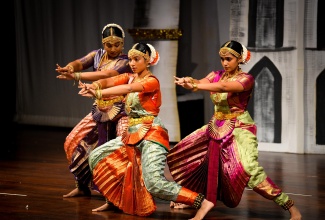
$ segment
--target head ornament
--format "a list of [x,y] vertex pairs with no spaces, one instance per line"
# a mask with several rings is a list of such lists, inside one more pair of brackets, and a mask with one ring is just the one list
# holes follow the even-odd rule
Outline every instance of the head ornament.
[[[120,25],[113,23],[109,24],[108,24],[103,28],[102,33],[103,39],[102,37],[102,42],[103,44],[108,42],[113,44],[114,42],[115,44],[116,40],[123,42],[125,35],[124,31]],[[122,36],[117,36],[116,32],[112,29],[115,28],[116,28],[120,30],[122,34]],[[104,36],[104,31],[107,29],[109,29],[109,35],[105,37]]]
[[[230,53],[236,57],[241,59],[241,64],[247,64],[250,60],[251,55],[249,50],[242,44],[236,41],[228,41],[221,47],[219,51],[219,55],[224,56],[228,53]],[[240,50],[239,48],[238,44],[239,46],[240,44]]]
[[137,43],[133,45],[132,49],[129,50],[128,55],[130,57],[137,56],[141,56],[146,60],[148,61],[150,66],[156,65],[159,62],[160,58],[159,54],[151,44],[145,43],[148,47],[150,50],[150,54],[149,56],[149,51],[141,51],[137,49],[136,48],[139,43]]

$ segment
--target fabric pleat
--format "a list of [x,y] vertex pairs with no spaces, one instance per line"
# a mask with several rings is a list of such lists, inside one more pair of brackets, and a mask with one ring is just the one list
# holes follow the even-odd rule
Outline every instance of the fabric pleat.
[[[156,209],[156,205],[154,200],[151,195],[147,190],[142,179],[142,175],[140,155],[140,151],[134,147],[128,146],[123,146],[112,153],[100,161],[93,170],[93,180],[98,189],[105,197],[109,201],[124,212],[132,215],[147,216],[153,213]],[[114,160],[114,164],[110,162]]]
[[207,154],[208,146],[207,148],[208,140],[206,134],[206,127],[204,127],[189,135],[173,147],[171,153],[167,155],[167,163],[174,180],[181,185],[196,192],[205,194],[206,190],[207,179],[207,175],[208,159]]
[[69,163],[72,161],[72,156],[80,142],[87,134],[93,130],[96,125],[96,122],[94,121],[91,113],[90,113],[80,121],[73,129],[66,138],[64,145],[64,151],[65,149],[67,159]]
[[245,170],[239,158],[240,158],[238,153],[235,139],[232,134],[224,139],[221,145],[220,157],[221,163],[220,161],[221,171],[219,175],[218,193],[219,191],[218,199],[222,201],[226,206],[231,207],[236,207],[239,203],[242,197],[243,192],[249,180],[250,176]]
[[181,185],[199,193],[206,195],[206,198],[215,204],[219,200],[229,207],[236,207],[240,201],[244,190],[250,177],[250,175],[246,173],[239,159],[238,153],[236,150],[236,142],[231,134],[218,141],[213,139],[207,135],[207,126],[203,126],[203,127],[188,135],[172,148],[167,157],[167,162],[172,176],[175,181]]

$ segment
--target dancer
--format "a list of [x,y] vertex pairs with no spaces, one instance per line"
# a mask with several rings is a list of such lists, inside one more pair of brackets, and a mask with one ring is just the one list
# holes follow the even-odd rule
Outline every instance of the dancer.
[[[80,82],[80,90],[79,94],[86,97],[96,97],[97,99],[112,95],[126,95],[125,104],[125,109],[128,116],[128,126],[122,133],[122,135],[98,147],[91,152],[89,156],[89,163],[92,171],[94,183],[105,197],[107,201],[105,204],[93,210],[94,212],[107,210],[115,206],[127,213],[132,215],[147,216],[153,213],[157,209],[153,197],[169,201],[173,201],[183,203],[199,208],[193,220],[198,220],[203,218],[213,206],[213,203],[205,199],[203,195],[187,189],[173,181],[169,181],[165,178],[164,171],[167,153],[170,148],[168,133],[161,120],[158,115],[162,101],[159,80],[150,72],[149,67],[158,63],[159,59],[159,55],[153,46],[147,43],[136,43],[128,53],[130,67],[134,73],[127,73],[113,77],[99,80],[90,84],[84,84]],[[103,89],[98,89],[98,85]]]
[[[224,70],[210,72],[207,76],[199,80],[188,77],[183,78],[175,77],[175,84],[190,90],[195,91],[202,90],[210,92],[210,97],[214,105],[215,112],[208,124],[196,130],[184,138],[171,149],[167,157],[167,162],[172,176],[176,182],[192,190],[206,194],[207,199],[215,204],[217,199],[223,202],[227,207],[236,207],[240,201],[245,187],[247,186],[267,199],[272,200],[285,210],[289,210],[292,220],[298,220],[302,218],[299,209],[294,205],[294,201],[277,186],[272,182],[258,162],[258,144],[256,136],[256,125],[246,109],[253,90],[254,82],[253,76],[241,70],[240,64],[246,64],[250,59],[250,53],[245,46],[235,41],[231,40],[221,46],[219,53]],[[178,208],[182,208],[187,207],[183,204],[175,203],[171,202],[171,207]]]
[[[100,145],[117,136],[122,128],[125,124],[127,118],[124,111],[123,95],[96,99],[92,106],[91,112],[80,121],[73,129],[66,138],[64,145],[64,149],[69,163],[69,169],[75,178],[76,188],[62,197],[71,197],[84,195],[88,196],[92,195],[90,189],[97,190],[92,186],[91,175],[88,163],[88,156],[90,151]],[[127,54],[123,54],[124,39],[125,35],[123,29],[117,24],[112,23],[107,25],[103,28],[102,35],[103,49],[93,50],[85,56],[69,63],[64,68],[57,64],[58,79],[67,80],[73,80],[77,81],[82,80],[92,81],[117,75],[126,72],[131,72],[128,62]],[[78,72],[93,67],[94,72]]]

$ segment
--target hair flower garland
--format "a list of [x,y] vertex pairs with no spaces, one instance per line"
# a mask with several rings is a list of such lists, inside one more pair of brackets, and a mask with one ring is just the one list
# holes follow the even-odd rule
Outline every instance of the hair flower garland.
[[125,38],[125,34],[124,31],[120,25],[113,23],[109,23],[111,24],[108,24],[103,28],[102,33],[104,33],[105,29],[111,27],[115,27],[121,30],[122,34],[122,37]]
[[160,59],[159,53],[158,53],[152,45],[147,43],[147,45],[150,49],[151,50],[151,54],[149,64],[152,66],[156,65]]
[[243,44],[242,46],[243,50],[242,55],[242,60],[243,58],[242,63],[242,64],[246,64],[250,61],[251,55],[250,51],[248,50],[247,49]]

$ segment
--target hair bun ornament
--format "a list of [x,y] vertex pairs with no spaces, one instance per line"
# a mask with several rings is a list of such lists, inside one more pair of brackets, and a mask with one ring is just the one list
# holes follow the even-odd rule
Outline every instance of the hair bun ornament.
[[243,50],[242,57],[242,64],[246,64],[250,61],[251,55],[250,51],[248,50],[247,49],[243,44],[242,46]]
[[147,45],[150,49],[151,50],[151,54],[149,64],[152,66],[156,65],[159,62],[160,58],[159,54],[152,45],[147,43]]
[[102,35],[106,29],[110,27],[115,27],[119,29],[122,33],[122,37],[125,38],[125,34],[123,29],[120,25],[113,23],[109,23],[111,24],[107,24],[106,27],[105,25],[102,31]]

